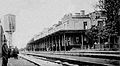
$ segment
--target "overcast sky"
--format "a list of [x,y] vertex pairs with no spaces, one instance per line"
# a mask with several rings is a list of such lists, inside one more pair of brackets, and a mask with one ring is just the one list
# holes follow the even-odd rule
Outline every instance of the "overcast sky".
[[37,34],[43,30],[43,28],[46,28],[51,26],[56,23],[66,14],[71,13],[80,12],[80,10],[85,10],[87,14],[88,13],[94,11],[94,7],[93,7],[95,3],[99,0],[0,0],[0,16],[3,17],[3,15],[11,13],[9,14],[15,14],[16,16],[16,30],[14,34],[13,35],[13,44],[16,46],[18,46],[18,48],[25,47],[28,41],[36,34]]

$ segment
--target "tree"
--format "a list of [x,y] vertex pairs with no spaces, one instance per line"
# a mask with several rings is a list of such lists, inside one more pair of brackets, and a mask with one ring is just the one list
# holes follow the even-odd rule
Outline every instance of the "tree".
[[102,27],[93,25],[91,28],[92,29],[87,30],[86,33],[87,36],[91,42],[90,44],[93,45],[96,41],[98,43],[99,41],[101,47],[101,43],[104,43],[108,37],[107,38],[106,33],[102,32],[104,31],[104,26]]
[[120,12],[120,0],[99,0],[99,5],[98,5],[100,9],[105,11],[105,16],[106,14],[107,20],[105,21],[106,23],[105,28],[106,29],[102,31],[109,37],[109,43],[112,43],[110,46],[111,47],[113,48],[114,41],[112,41],[110,40],[114,38],[116,42],[117,38],[115,37],[120,36],[120,16],[119,18]]
[[98,42],[97,38],[98,39],[97,33],[98,35],[98,27],[94,25],[94,26],[91,27],[91,29],[87,30],[85,33],[90,41],[89,44],[90,42],[90,47],[92,47],[94,43],[94,42]]

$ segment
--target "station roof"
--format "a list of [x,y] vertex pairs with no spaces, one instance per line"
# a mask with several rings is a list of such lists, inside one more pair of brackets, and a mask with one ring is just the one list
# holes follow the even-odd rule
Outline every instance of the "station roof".
[[38,43],[39,41],[45,38],[47,38],[51,36],[55,36],[64,34],[69,33],[83,33],[87,30],[60,30],[56,32],[55,32],[45,36],[45,37],[40,38],[34,41],[30,42],[30,44]]

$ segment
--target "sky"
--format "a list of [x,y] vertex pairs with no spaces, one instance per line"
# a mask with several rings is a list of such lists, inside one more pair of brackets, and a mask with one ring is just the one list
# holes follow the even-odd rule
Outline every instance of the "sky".
[[45,28],[51,27],[54,24],[58,23],[59,20],[60,22],[60,20],[65,14],[72,13],[80,12],[80,10],[85,10],[86,14],[87,13],[94,11],[94,6],[97,2],[99,0],[0,0],[0,15],[1,19],[5,14],[12,14],[16,15],[16,30],[13,34],[13,45],[19,47],[17,48],[22,48],[26,46],[26,45],[30,40],[33,36],[39,33]]

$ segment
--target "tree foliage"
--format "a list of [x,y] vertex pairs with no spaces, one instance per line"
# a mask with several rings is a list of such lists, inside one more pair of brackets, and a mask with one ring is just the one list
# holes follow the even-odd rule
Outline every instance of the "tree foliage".
[[111,48],[115,50],[117,49],[115,46],[117,40],[117,44],[118,42],[118,38],[116,37],[120,36],[120,0],[99,0],[100,5],[99,6],[100,9],[105,11],[106,18],[107,18],[105,22],[106,22],[105,28],[104,28],[103,32],[107,35],[109,40],[108,41],[110,45],[110,49]]
[[86,34],[91,41],[95,42],[99,42],[100,40],[98,39],[100,39],[104,40],[108,38],[106,34],[107,33],[102,32],[105,30],[103,26],[102,28],[99,26],[95,26],[95,25],[91,27],[92,28],[88,30],[87,29]]
[[116,42],[118,39],[117,37],[120,36],[120,0],[99,0],[99,4],[97,5],[100,9],[101,10],[103,11],[105,16],[106,16],[105,24],[106,25],[102,27],[102,28],[98,26],[94,26],[90,29],[86,31],[86,33],[90,40],[92,40],[93,42],[97,42],[96,41],[101,43],[100,39],[101,40],[102,38],[102,41],[107,39],[107,40],[109,44],[110,48],[114,48],[114,46],[113,46]]
[[92,28],[86,31],[86,33],[87,37],[92,40],[94,41],[98,41],[96,39],[98,38],[97,33],[98,35],[98,30],[97,26],[93,25],[95,26],[90,27]]
[[119,17],[120,13],[119,15],[120,11],[120,0],[99,0],[99,4],[100,2],[99,7],[99,8],[105,11],[105,14],[107,18],[106,23],[106,24],[105,28],[104,33],[106,33],[106,35],[111,36],[116,36],[120,35],[120,18]]

